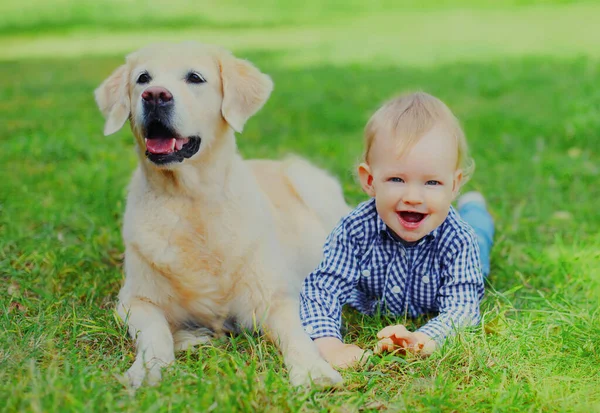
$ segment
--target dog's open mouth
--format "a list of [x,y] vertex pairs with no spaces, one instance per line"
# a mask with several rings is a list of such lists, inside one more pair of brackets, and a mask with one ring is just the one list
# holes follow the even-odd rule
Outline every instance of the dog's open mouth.
[[156,119],[148,125],[145,131],[146,157],[155,164],[179,163],[197,153],[200,147],[201,138],[197,136],[181,137],[168,127]]

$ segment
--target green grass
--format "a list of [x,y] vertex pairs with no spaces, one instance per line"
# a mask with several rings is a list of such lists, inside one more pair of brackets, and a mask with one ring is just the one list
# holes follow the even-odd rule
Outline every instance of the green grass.
[[[240,53],[272,53],[280,66],[293,67],[319,66],[324,64],[343,65],[354,64],[381,67],[392,64],[403,66],[434,66],[461,61],[486,62],[508,58],[521,58],[533,55],[569,58],[583,56],[600,58],[599,32],[596,20],[587,16],[600,16],[600,3],[585,2],[568,5],[553,5],[543,4],[524,7],[423,9],[403,7],[358,9],[353,13],[344,13],[333,7],[311,13],[313,2],[307,1],[308,17],[297,23],[288,23],[284,16],[291,14],[300,20],[293,6],[281,9],[281,20],[277,20],[277,25],[265,26],[240,23],[231,27],[207,24],[183,25],[174,28],[164,24],[135,25],[134,21],[114,27],[92,24],[79,25],[74,21],[66,24],[64,31],[51,31],[51,20],[43,27],[49,30],[32,31],[24,27],[18,31],[0,32],[1,60],[66,57],[123,55],[147,43],[167,40],[196,39],[208,43],[216,43]],[[105,7],[106,14],[115,8]],[[107,17],[102,21],[108,24],[111,20]],[[270,8],[267,16],[275,12]],[[64,16],[58,11],[56,17]]]
[[[183,0],[172,11],[138,10],[139,2],[127,2],[121,15],[113,1],[92,9],[63,0],[49,5],[35,0],[24,18],[19,13],[21,2],[2,2],[5,13],[0,28],[0,147],[2,154],[0,177],[0,409],[7,411],[263,411],[272,412],[337,411],[509,411],[600,411],[600,215],[598,211],[600,168],[598,133],[600,129],[600,32],[592,15],[600,15],[600,7],[592,3],[502,1],[500,5],[462,0],[459,5],[412,2],[408,12],[385,1],[366,11],[360,2],[351,2],[350,12],[309,0],[304,14],[294,14],[294,7],[271,7],[268,14],[239,12],[230,20],[225,7],[209,6],[189,14]],[[290,389],[281,359],[272,345],[252,334],[220,339],[197,352],[182,354],[157,388],[143,388],[133,396],[114,379],[133,363],[134,346],[112,311],[122,277],[120,229],[127,183],[136,162],[129,130],[107,137],[101,136],[103,121],[93,102],[92,91],[122,60],[124,52],[161,37],[205,39],[228,46],[269,73],[277,84],[271,99],[237,139],[243,156],[277,158],[293,151],[332,171],[342,180],[349,203],[365,199],[353,178],[353,167],[361,151],[362,129],[371,112],[385,99],[402,90],[425,89],[446,101],[463,122],[478,168],[469,186],[485,192],[498,227],[482,326],[451,341],[443,350],[426,361],[391,356],[374,360],[367,368],[344,371],[345,389],[324,392]],[[391,319],[363,317],[349,310],[347,339],[373,347],[375,331]],[[147,33],[137,21],[125,28],[128,16],[146,16],[160,27]],[[213,22],[198,28],[188,22],[197,15]],[[241,11],[232,1],[226,6]]]
[[0,6],[0,33],[10,33],[15,31],[32,33],[41,32],[63,32],[79,27],[128,30],[132,29],[163,28],[173,29],[207,27],[224,28],[247,27],[279,27],[293,25],[310,25],[316,22],[329,22],[335,18],[352,16],[357,14],[370,15],[393,10],[424,10],[462,8],[471,8],[482,9],[533,6],[552,4],[564,4],[581,3],[581,0],[404,0],[376,0],[368,2],[357,0],[347,0],[342,3],[329,0],[305,0],[301,2],[290,2],[278,0],[254,0],[250,2],[242,2],[231,0],[221,0],[217,8],[210,1],[174,0],[128,0],[124,1],[114,0],[54,0],[50,2],[42,0],[31,0],[24,2],[13,0],[6,0]]

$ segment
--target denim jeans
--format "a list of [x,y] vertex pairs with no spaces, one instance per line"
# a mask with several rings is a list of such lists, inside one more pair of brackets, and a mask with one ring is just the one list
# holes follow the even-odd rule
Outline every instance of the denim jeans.
[[468,202],[459,209],[458,211],[462,219],[470,225],[474,229],[477,239],[480,252],[480,256],[482,271],[485,279],[489,275],[490,269],[490,251],[493,243],[494,229],[494,223],[492,218],[484,204],[477,202]]

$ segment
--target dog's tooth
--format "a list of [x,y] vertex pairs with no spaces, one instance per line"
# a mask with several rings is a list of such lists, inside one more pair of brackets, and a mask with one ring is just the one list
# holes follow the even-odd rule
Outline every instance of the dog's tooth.
[[189,139],[190,138],[177,138],[175,147],[177,151],[181,150],[186,143],[188,143]]

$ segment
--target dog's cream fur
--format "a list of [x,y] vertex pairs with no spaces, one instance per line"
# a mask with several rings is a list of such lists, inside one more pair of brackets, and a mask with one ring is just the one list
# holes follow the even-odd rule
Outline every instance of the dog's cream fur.
[[[174,361],[174,351],[205,341],[207,336],[186,329],[190,322],[220,332],[231,318],[251,329],[256,324],[280,347],[293,385],[307,385],[311,380],[328,384],[341,383],[341,376],[321,358],[316,347],[301,327],[297,297],[302,280],[320,262],[323,241],[340,217],[349,211],[338,182],[321,170],[298,158],[281,161],[244,161],[237,152],[234,131],[241,132],[246,120],[261,108],[272,90],[272,81],[248,62],[236,58],[223,49],[192,43],[151,45],[134,53],[96,91],[96,101],[106,118],[105,135],[116,132],[130,119],[140,160],[130,184],[123,230],[125,246],[125,281],[119,295],[118,312],[128,324],[130,334],[136,341],[137,357],[125,377],[136,388],[145,380],[152,384],[160,380],[160,369]],[[144,120],[141,93],[150,85],[164,87],[172,93],[174,102],[173,123],[180,136],[201,136],[200,151],[180,163],[158,166],[146,158],[142,124]],[[184,75],[191,70],[201,73],[208,81],[203,84],[188,84]],[[151,84],[137,84],[136,79],[145,70],[152,76]]]

